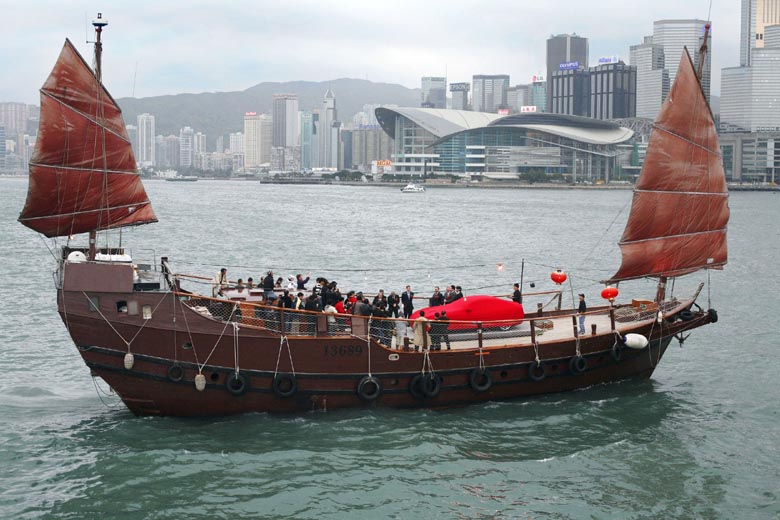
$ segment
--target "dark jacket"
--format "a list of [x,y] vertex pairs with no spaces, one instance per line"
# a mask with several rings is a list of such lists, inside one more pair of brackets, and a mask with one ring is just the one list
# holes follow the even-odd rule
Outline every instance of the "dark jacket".
[[413,301],[414,293],[412,292],[406,293],[408,292],[403,292],[401,296],[401,301],[405,310],[408,309],[410,310],[414,308],[413,305]]

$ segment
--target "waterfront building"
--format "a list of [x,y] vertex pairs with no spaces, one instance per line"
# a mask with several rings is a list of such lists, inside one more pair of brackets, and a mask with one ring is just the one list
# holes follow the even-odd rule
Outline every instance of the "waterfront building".
[[206,153],[207,150],[206,145],[206,135],[201,132],[196,132],[193,137],[193,153],[195,154]]
[[723,160],[724,169],[728,181],[751,183],[755,182],[766,183],[780,183],[780,130],[771,132],[731,133],[723,133],[719,137]]
[[635,66],[627,65],[621,61],[607,63],[602,63],[589,69],[589,95],[590,101],[587,116],[597,119],[633,118],[636,114],[636,101],[637,71]]
[[575,69],[573,64],[572,67],[556,70],[548,78],[549,91],[548,96],[550,104],[546,107],[549,113],[583,116],[588,116],[590,103],[589,95],[590,79],[590,72],[579,65]]
[[302,111],[298,114],[300,119],[299,124],[301,134],[300,139],[301,158],[300,162],[302,170],[311,170],[313,166],[312,146],[314,138],[314,114],[310,111]]
[[451,95],[451,109],[456,110],[469,110],[469,99],[470,83],[466,82],[460,82],[458,83],[451,83],[449,88]]
[[234,133],[229,133],[229,152],[235,154],[244,154],[245,151],[244,134],[240,132]]
[[[0,105],[0,121],[4,126],[6,135],[9,136],[28,133],[28,120],[33,114],[32,108],[36,108],[24,103],[14,102],[2,102]],[[35,114],[40,113],[36,109]]]
[[509,86],[510,79],[509,75],[474,75],[472,79],[472,105],[473,111],[478,112],[496,113],[499,109],[506,108],[507,104],[507,93]]
[[446,109],[446,89],[447,81],[445,77],[421,77],[421,107]]
[[[663,47],[665,67],[668,72],[670,84],[673,83],[684,48],[687,48],[696,68],[698,68],[699,54],[707,21],[696,19],[669,19],[653,21],[652,42]],[[701,78],[702,89],[708,101],[710,94],[711,70],[712,43],[710,39]]]
[[537,112],[547,112],[547,82],[543,76],[539,75],[534,75],[530,88],[529,94],[530,98],[529,105],[535,107]]
[[[572,33],[573,34],[565,34],[551,35],[546,42],[546,51],[547,81],[552,82],[554,72],[562,70],[583,70],[588,68],[589,46],[588,39]],[[546,107],[548,111],[552,111],[552,91],[551,87],[547,93]]]
[[[126,125],[126,130],[130,141],[134,157],[135,157],[137,161],[138,156],[138,127],[134,125]],[[160,157],[155,151],[155,158]]]
[[251,169],[270,162],[273,132],[273,127],[271,118],[266,114],[258,114],[255,112],[246,112],[244,118],[244,151],[245,155],[244,164],[246,168]]
[[351,162],[344,162],[347,167],[354,168],[366,173],[371,171],[372,163],[379,160],[384,161],[390,160],[393,152],[393,140],[381,127],[378,123],[375,125],[364,125],[354,128],[351,132]]
[[175,135],[170,135],[164,138],[165,144],[165,159],[162,165],[169,168],[177,168],[180,164],[180,138]]
[[[333,153],[334,148],[332,127],[338,116],[335,95],[329,87],[324,96],[318,120],[319,150],[319,158],[318,167],[334,168],[338,168],[338,153]],[[336,150],[338,147],[338,143],[336,143]]]
[[226,150],[224,146],[224,135],[221,135],[216,138],[215,143],[215,151],[218,153],[225,153]]
[[[780,45],[776,48],[766,46],[761,49],[752,49],[751,54],[752,66],[726,68],[722,69],[720,122],[723,128],[743,131],[760,132],[780,130],[780,63]],[[770,35],[772,26],[764,33]]]
[[339,169],[343,168],[343,154],[341,138],[341,129],[342,125],[340,121],[333,121],[329,130],[329,140],[330,146],[329,155],[330,167]]
[[765,28],[772,25],[780,25],[780,0],[741,0],[740,66],[750,66],[752,62],[752,49],[763,49],[766,43]]
[[0,121],[0,170],[4,170],[6,167],[6,140],[5,123]]
[[518,85],[509,88],[507,94],[507,105],[510,113],[517,113],[521,111],[522,107],[526,106],[530,106],[530,85]]
[[646,36],[642,44],[630,46],[630,64],[636,67],[636,116],[654,120],[658,113],[663,102],[667,97],[670,87],[669,74],[665,67],[664,47],[659,43],[653,43],[653,36]]
[[524,113],[506,116],[477,112],[413,108],[377,108],[376,114],[382,128],[393,140],[393,174],[419,176],[432,173],[452,175],[465,178],[484,177],[500,179],[517,179],[520,174],[538,172],[560,175],[571,182],[586,181],[609,181],[619,165],[621,152],[618,147],[632,139],[633,131],[610,122],[572,116],[540,113]]
[[143,167],[155,166],[155,139],[156,135],[155,128],[155,116],[147,113],[144,113],[137,116],[138,140],[138,153],[136,157],[136,162]]
[[273,131],[272,146],[277,147],[293,147],[299,145],[300,135],[298,125],[298,98],[297,94],[273,94],[273,112],[272,117]]
[[191,127],[187,126],[180,130],[179,139],[179,165],[183,167],[193,167],[194,151],[194,131]]

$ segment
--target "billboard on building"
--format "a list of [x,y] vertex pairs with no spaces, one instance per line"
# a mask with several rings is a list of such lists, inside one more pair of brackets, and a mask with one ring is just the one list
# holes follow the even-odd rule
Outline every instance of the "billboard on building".
[[530,113],[537,112],[537,106],[521,106],[520,111],[522,113]]
[[571,62],[565,62],[560,64],[559,66],[560,70],[578,70],[580,65],[578,61],[573,61]]

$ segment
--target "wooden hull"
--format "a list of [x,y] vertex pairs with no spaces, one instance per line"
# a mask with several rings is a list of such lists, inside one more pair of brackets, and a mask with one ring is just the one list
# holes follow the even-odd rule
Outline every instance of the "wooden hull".
[[[352,407],[437,408],[566,391],[624,379],[649,378],[675,335],[711,322],[712,314],[706,312],[692,313],[688,320],[659,324],[652,319],[620,331],[642,334],[650,340],[649,346],[639,350],[616,348],[616,335],[609,331],[582,337],[578,342],[582,360],[578,361],[576,340],[538,341],[538,351],[544,370],[535,367],[535,349],[528,341],[482,348],[458,348],[424,353],[392,349],[371,339],[353,336],[289,336],[284,339],[266,330],[210,319],[185,306],[172,292],[132,291],[97,292],[100,282],[89,278],[84,290],[72,290],[82,282],[77,280],[58,290],[59,312],[87,366],[113,388],[133,413],[141,415],[212,416],[254,412],[291,413]],[[360,389],[361,380],[370,375],[378,380],[381,390],[372,384]],[[194,383],[197,373],[205,375],[206,387],[200,392]],[[119,306],[133,301],[134,314],[116,311]],[[134,362],[130,370],[124,367],[126,353],[133,353]],[[425,370],[430,382],[414,380]],[[240,381],[229,384],[238,371]],[[144,306],[152,311],[145,319]],[[482,374],[481,364],[490,375]]]

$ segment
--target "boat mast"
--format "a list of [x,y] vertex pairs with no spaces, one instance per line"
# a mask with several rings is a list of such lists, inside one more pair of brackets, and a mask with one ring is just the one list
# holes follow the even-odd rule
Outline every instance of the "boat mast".
[[[704,33],[698,55],[696,75],[701,84],[703,74],[704,64],[706,60],[706,56],[708,51],[708,38],[711,25],[709,21],[704,25]],[[660,304],[665,299],[667,279],[667,276],[661,276],[659,279],[655,301]]]
[[[95,48],[95,73],[98,84],[98,88],[102,83],[102,46],[101,37],[102,29],[109,23],[102,18],[102,13],[97,13],[97,19],[92,21],[92,24],[95,28],[96,35]],[[89,260],[91,261],[95,260],[96,252],[96,230],[89,231]]]

